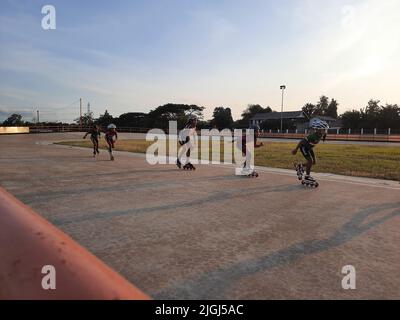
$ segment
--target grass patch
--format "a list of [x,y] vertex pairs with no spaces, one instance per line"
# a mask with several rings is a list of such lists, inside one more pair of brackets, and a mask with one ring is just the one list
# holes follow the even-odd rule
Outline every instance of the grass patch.
[[[346,145],[344,144],[320,144],[314,149],[317,157],[317,165],[312,169],[316,172],[320,172],[362,177],[366,177],[393,180],[400,180],[400,148],[395,146]],[[293,163],[304,160],[300,153],[296,156],[291,156],[291,150],[296,147],[297,142],[290,143],[282,142],[264,142],[264,146],[256,150],[255,163],[258,166],[263,166],[287,169],[293,169]],[[148,142],[144,140],[119,140],[116,144],[116,150],[140,153],[145,153],[147,149],[153,142]],[[63,145],[92,148],[91,140],[84,140],[82,141],[70,141],[57,143]],[[104,141],[100,141],[100,148],[105,149],[106,145]],[[201,149],[199,146],[199,157],[201,157]],[[223,155],[223,145],[220,152]]]

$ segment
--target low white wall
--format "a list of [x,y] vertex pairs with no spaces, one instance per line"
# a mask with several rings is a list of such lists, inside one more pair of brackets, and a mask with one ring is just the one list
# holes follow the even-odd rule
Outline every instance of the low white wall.
[[16,134],[25,133],[29,133],[29,127],[0,127],[0,134]]

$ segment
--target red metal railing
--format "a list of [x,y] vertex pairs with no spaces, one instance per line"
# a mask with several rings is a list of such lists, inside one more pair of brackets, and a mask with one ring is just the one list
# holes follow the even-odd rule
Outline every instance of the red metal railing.
[[[150,298],[135,287],[93,255],[83,248],[69,237],[0,187],[0,300],[23,299],[45,300],[49,299],[64,300],[74,299],[83,300],[99,299],[104,300],[127,299],[148,299]],[[42,286],[42,281],[45,276],[42,272],[42,268],[49,265],[54,266],[56,273],[56,290],[45,290]]]

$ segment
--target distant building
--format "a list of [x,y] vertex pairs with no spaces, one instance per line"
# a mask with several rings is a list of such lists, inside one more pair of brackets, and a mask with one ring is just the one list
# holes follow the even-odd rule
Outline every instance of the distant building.
[[[307,116],[303,111],[290,111],[288,112],[284,112],[258,113],[250,119],[250,125],[257,124],[261,126],[264,122],[271,121],[275,121],[274,122],[278,121],[282,118],[285,122],[290,121],[297,131],[303,131],[309,128],[309,123],[310,119]],[[318,118],[327,122],[332,129],[340,129],[342,126],[341,120],[330,117],[324,116],[318,116]]]

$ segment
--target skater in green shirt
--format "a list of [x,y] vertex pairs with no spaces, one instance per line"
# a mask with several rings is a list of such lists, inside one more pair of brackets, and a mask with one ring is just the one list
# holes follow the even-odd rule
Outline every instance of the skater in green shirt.
[[298,173],[299,179],[302,179],[302,175],[304,171],[304,167],[306,168],[306,172],[305,179],[306,183],[316,183],[315,179],[310,176],[311,172],[312,166],[316,164],[316,158],[313,149],[321,140],[325,141],[327,133],[329,126],[326,122],[316,118],[310,122],[310,126],[314,131],[309,135],[300,141],[296,148],[292,152],[293,156],[297,154],[298,150],[300,150],[302,154],[307,161],[304,165],[299,164],[296,168]]

